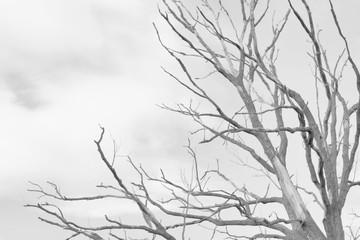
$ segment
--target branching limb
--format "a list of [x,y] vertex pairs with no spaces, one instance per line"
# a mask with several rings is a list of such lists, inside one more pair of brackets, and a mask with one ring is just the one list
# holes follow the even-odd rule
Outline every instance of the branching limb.
[[85,197],[67,197],[61,194],[60,190],[56,184],[49,182],[47,182],[50,186],[54,188],[55,192],[54,194],[44,191],[44,189],[38,184],[37,184],[30,181],[28,182],[35,187],[37,188],[32,189],[28,189],[27,191],[41,194],[40,197],[49,197],[60,200],[67,201],[86,201],[97,200],[101,199],[110,198],[127,199],[127,197],[126,196],[114,195],[110,194],[93,196]]

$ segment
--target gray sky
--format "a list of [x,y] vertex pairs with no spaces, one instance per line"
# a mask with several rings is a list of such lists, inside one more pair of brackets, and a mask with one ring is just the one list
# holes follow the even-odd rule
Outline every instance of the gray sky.
[[[98,157],[93,140],[98,138],[99,131],[98,124],[106,127],[113,138],[119,142],[121,154],[129,154],[148,167],[160,166],[176,171],[188,157],[182,146],[187,143],[188,131],[194,128],[191,121],[159,109],[155,104],[180,102],[186,102],[189,97],[186,92],[169,79],[160,68],[161,64],[173,71],[177,67],[174,62],[159,45],[152,27],[152,21],[158,22],[156,1],[136,0],[14,0],[10,1],[0,0],[0,112],[1,120],[0,131],[1,135],[0,142],[0,226],[4,227],[0,236],[0,240],[41,239],[64,239],[68,234],[42,223],[36,219],[38,212],[30,209],[24,209],[21,205],[37,201],[34,195],[26,192],[29,180],[43,184],[48,180],[58,183],[65,192],[77,194],[79,188],[85,192],[108,177]],[[360,48],[360,31],[355,22],[358,16],[355,10],[360,8],[358,1],[349,1],[348,7],[339,9],[353,49]],[[89,209],[90,216],[98,216],[101,210]],[[170,36],[164,36],[169,43],[177,44],[177,40]],[[292,81],[290,85],[301,87],[301,81]],[[284,51],[285,60],[291,58],[291,52]],[[79,214],[75,208],[67,210],[75,215]],[[110,135],[107,135],[107,144],[111,145]],[[293,45],[287,44],[284,48],[293,49]],[[207,155],[203,148],[199,147],[199,151]],[[355,49],[354,53],[357,58],[360,53]],[[284,76],[292,75],[289,71]],[[124,212],[126,208],[118,210]]]
[[[36,212],[22,207],[23,204],[36,201],[35,195],[26,192],[29,180],[43,184],[46,180],[57,182],[65,189],[73,189],[76,184],[92,187],[101,182],[105,173],[97,170],[103,166],[98,160],[93,139],[98,138],[99,131],[98,124],[105,126],[116,140],[121,144],[121,152],[141,157],[149,155],[160,160],[176,147],[180,147],[186,143],[186,126],[173,124],[168,120],[159,125],[159,119],[177,119],[170,114],[162,111],[154,105],[168,100],[172,103],[175,98],[171,92],[176,89],[165,77],[160,67],[160,62],[166,65],[167,58],[157,42],[151,23],[156,20],[156,4],[152,1],[78,0],[74,1],[42,0],[16,0],[14,1],[0,1],[0,99],[1,132],[0,149],[2,157],[0,164],[0,225],[5,227],[0,236],[0,240],[35,239],[64,239],[61,235],[54,237],[55,228],[44,225],[36,219]],[[183,132],[183,138],[174,138],[174,134],[179,135],[178,131]]]

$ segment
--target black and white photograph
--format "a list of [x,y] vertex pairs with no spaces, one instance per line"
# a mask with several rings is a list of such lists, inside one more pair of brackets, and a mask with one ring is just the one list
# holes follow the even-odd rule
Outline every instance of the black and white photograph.
[[125,0],[0,0],[0,240],[258,240],[360,240],[360,33],[359,20],[360,2],[355,0]]

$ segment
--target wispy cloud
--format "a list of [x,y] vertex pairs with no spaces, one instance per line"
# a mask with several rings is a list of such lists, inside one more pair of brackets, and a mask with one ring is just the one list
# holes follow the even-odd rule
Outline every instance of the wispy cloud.
[[3,76],[5,82],[7,86],[13,93],[15,97],[14,102],[19,105],[31,110],[36,109],[40,107],[46,103],[41,97],[37,87],[34,83],[35,81],[30,80],[24,75],[18,72],[9,72]]
[[[35,109],[45,105],[46,101],[41,94],[43,84],[61,84],[68,81],[69,75],[78,74],[90,74],[94,73],[104,75],[119,74],[131,67],[127,63],[129,58],[133,58],[141,53],[147,46],[141,46],[140,42],[145,41],[139,35],[145,31],[139,22],[142,22],[137,15],[128,10],[132,4],[134,9],[140,7],[139,1],[135,1],[131,4],[127,3],[126,11],[118,1],[77,1],[37,0],[30,2],[22,0],[0,2],[0,30],[2,34],[0,41],[0,79],[14,95],[14,103],[29,109]],[[137,21],[139,26],[135,27]]]

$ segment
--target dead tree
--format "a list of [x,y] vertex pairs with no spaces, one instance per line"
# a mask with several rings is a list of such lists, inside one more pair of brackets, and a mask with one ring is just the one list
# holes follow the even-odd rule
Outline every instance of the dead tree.
[[[160,106],[165,109],[188,116],[200,126],[197,133],[204,133],[203,144],[220,140],[245,153],[251,160],[242,167],[251,167],[266,176],[270,184],[266,193],[257,193],[241,186],[239,180],[230,178],[219,168],[203,170],[199,168],[197,156],[189,145],[188,150],[195,161],[190,180],[179,183],[175,182],[162,171],[160,177],[154,177],[128,159],[140,178],[139,182],[125,184],[110,159],[107,159],[100,145],[104,134],[103,127],[100,139],[95,142],[101,159],[116,181],[116,185],[101,185],[97,187],[115,190],[115,194],[75,198],[69,198],[62,195],[55,184],[50,183],[54,190],[53,194],[35,183],[31,190],[50,198],[65,201],[99,200],[107,198],[114,198],[135,203],[142,216],[142,221],[134,225],[104,216],[105,224],[97,227],[87,227],[68,220],[57,205],[48,203],[30,204],[26,206],[38,208],[52,218],[39,218],[45,222],[73,232],[73,237],[83,235],[91,239],[107,239],[105,235],[117,239],[134,239],[125,234],[134,231],[144,237],[144,232],[154,239],[159,236],[165,239],[190,239],[196,225],[212,230],[211,239],[321,239],[341,240],[346,238],[346,227],[343,222],[343,211],[349,191],[360,183],[356,176],[356,164],[360,133],[360,74],[331,0],[325,1],[332,24],[344,48],[339,52],[326,51],[324,41],[320,41],[320,31],[314,18],[312,8],[306,0],[287,0],[288,11],[276,12],[271,19],[272,1],[244,0],[229,4],[224,1],[199,0],[195,1],[163,0],[159,12],[164,22],[185,47],[174,50],[164,42],[158,26],[154,24],[155,31],[162,46],[179,65],[183,75],[163,71],[207,105],[204,109],[197,105],[180,103],[176,107]],[[286,38],[288,19],[295,20],[291,27],[303,32],[309,48],[308,59],[312,65],[312,76],[303,79],[301,74],[294,73],[291,79],[281,77],[282,68],[276,64],[281,50],[280,39]],[[234,112],[216,100],[206,89],[206,80],[212,78],[224,83],[223,98],[227,97],[226,91],[235,91],[237,99],[232,103],[238,109]],[[289,168],[295,159],[305,165],[309,179],[293,180]],[[167,199],[154,199],[147,186],[148,182],[157,183],[172,195]],[[196,77],[196,68],[186,63],[190,59],[211,69],[205,78]],[[232,191],[210,186],[209,179],[216,178],[232,187]],[[283,209],[285,214],[262,215],[257,208]],[[343,83],[355,91],[357,101],[353,103],[340,83],[344,75]],[[317,212],[310,211],[304,199],[309,194],[317,205]],[[287,85],[292,81],[302,81],[305,89],[293,89]],[[310,102],[305,98],[304,91],[313,92],[316,100]],[[290,142],[298,146],[296,156],[290,152]],[[350,229],[348,237],[357,239],[357,231]],[[333,65],[328,59],[329,54],[338,57]],[[313,214],[323,214],[322,223],[316,220]],[[260,34],[266,26],[272,34]],[[242,227],[255,227],[251,230],[241,231]]]

